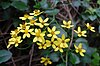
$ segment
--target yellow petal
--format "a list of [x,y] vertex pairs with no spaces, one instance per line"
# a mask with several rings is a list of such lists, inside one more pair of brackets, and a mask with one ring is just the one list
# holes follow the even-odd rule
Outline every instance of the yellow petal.
[[39,21],[42,22],[43,22],[43,21],[42,17],[39,17]]
[[66,25],[66,21],[64,20],[63,19],[63,24]]
[[48,18],[47,18],[43,21],[46,22],[50,19]]
[[55,31],[56,29],[55,25],[54,27],[53,25],[52,31]]
[[80,43],[78,46],[78,48],[82,48],[82,44]]
[[84,55],[81,51],[80,54],[81,56],[85,56]]
[[36,42],[38,40],[36,36],[33,40],[33,42]]
[[82,49],[82,52],[86,52],[86,50]]
[[78,28],[78,32],[81,32],[81,28],[79,26]]
[[62,40],[66,39],[65,38],[65,35],[63,33],[62,35]]

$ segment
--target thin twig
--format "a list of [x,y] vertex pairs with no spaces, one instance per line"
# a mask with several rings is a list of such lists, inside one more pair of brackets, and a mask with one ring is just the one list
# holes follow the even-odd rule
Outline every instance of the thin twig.
[[31,66],[32,58],[34,49],[34,45],[33,43],[31,50],[30,58],[29,65],[30,66]]

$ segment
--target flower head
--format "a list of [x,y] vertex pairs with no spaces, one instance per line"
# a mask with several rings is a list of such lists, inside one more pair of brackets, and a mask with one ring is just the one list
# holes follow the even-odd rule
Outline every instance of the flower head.
[[18,30],[20,30],[26,29],[26,26],[28,26],[27,23],[23,23],[25,24],[20,24],[18,28],[17,26]]
[[56,35],[60,34],[60,31],[56,31],[56,27],[54,25],[52,29],[51,29],[48,27],[47,29],[50,34],[47,34],[48,37],[58,38],[57,37]]
[[17,35],[21,32],[17,29],[13,30],[15,31],[11,31],[10,35],[12,35],[10,36],[14,38],[17,37]]
[[34,37],[33,42],[39,41],[42,42],[44,40],[45,32],[41,32],[41,29],[35,29],[35,33],[33,33],[31,34],[36,36]]
[[86,27],[93,32],[95,32],[94,27],[93,27],[88,23],[87,22]]
[[38,16],[39,15],[44,12],[40,12],[40,10],[34,10],[32,14],[31,12],[30,15]]
[[15,38],[11,38],[9,39],[7,48],[11,47],[9,46],[15,44],[15,46],[16,48],[19,44],[20,43],[22,42],[21,37],[22,36],[19,36]]
[[84,56],[83,52],[84,53],[87,51],[84,49],[82,49],[82,45],[81,42],[78,46],[74,45],[74,46],[76,50],[75,49],[76,53],[80,53],[81,56]]
[[62,27],[69,28],[73,27],[75,25],[71,25],[71,21],[66,22],[64,19],[63,22],[64,25],[61,25]]
[[49,48],[48,44],[45,43],[45,41],[44,39],[41,43],[38,43],[36,44],[40,47],[37,48],[42,49],[46,49],[48,46]]
[[38,19],[33,20],[32,18],[28,24],[30,24],[32,26],[36,24],[36,22]]
[[68,46],[68,44],[66,44],[70,41],[69,37],[68,39],[65,39],[65,35],[63,34],[61,38],[57,38],[58,43],[60,43],[60,47],[67,48]]
[[31,16],[27,14],[23,14],[25,15],[22,17],[20,17],[18,18],[24,20],[29,19],[33,19],[34,17],[35,16]]
[[25,38],[26,37],[30,38],[30,33],[34,33],[33,32],[34,29],[30,29],[29,30],[30,26],[26,26],[26,29],[22,30],[20,30],[23,34],[24,32],[23,37],[24,40]]
[[45,59],[45,57],[41,57],[41,61],[39,62],[44,63],[45,66],[47,66],[47,64],[51,64],[53,63],[49,60],[51,59],[46,57]]
[[48,26],[50,24],[46,23],[49,19],[50,18],[47,18],[43,20],[42,17],[39,17],[39,22],[41,23],[37,23],[35,24],[41,28],[45,27],[43,26]]
[[75,30],[74,30],[78,35],[79,37],[83,36],[86,37],[86,34],[85,36],[86,32],[85,30],[83,31],[82,32],[80,27],[79,26],[77,31]]

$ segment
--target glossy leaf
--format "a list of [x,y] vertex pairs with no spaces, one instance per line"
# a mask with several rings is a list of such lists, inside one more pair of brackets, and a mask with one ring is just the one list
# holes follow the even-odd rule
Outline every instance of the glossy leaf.
[[50,59],[54,62],[58,62],[59,61],[59,57],[57,53],[51,53],[50,55]]
[[0,50],[0,63],[6,62],[7,61],[12,57],[12,53],[10,51],[4,50]]
[[79,64],[80,63],[80,59],[79,58],[76,54],[72,53],[70,55],[70,59],[69,59],[72,64]]
[[59,11],[58,9],[49,9],[51,10],[46,10],[45,13],[49,15],[55,15],[60,12]]
[[23,11],[28,9],[28,7],[24,2],[20,1],[14,1],[11,5],[16,8],[16,9],[21,10]]
[[79,38],[75,41],[78,43],[87,43],[87,40],[83,38]]

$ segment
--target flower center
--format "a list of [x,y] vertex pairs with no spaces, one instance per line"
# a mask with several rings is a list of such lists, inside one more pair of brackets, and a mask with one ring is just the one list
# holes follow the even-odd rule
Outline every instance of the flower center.
[[63,41],[62,39],[62,43],[65,43],[64,39]]
[[30,16],[27,14],[25,14],[24,17],[27,18]]
[[78,51],[81,52],[83,50],[80,48],[78,48]]
[[53,35],[56,33],[53,31],[50,33]]
[[28,32],[27,28],[26,30],[25,28],[25,34],[29,33]]

